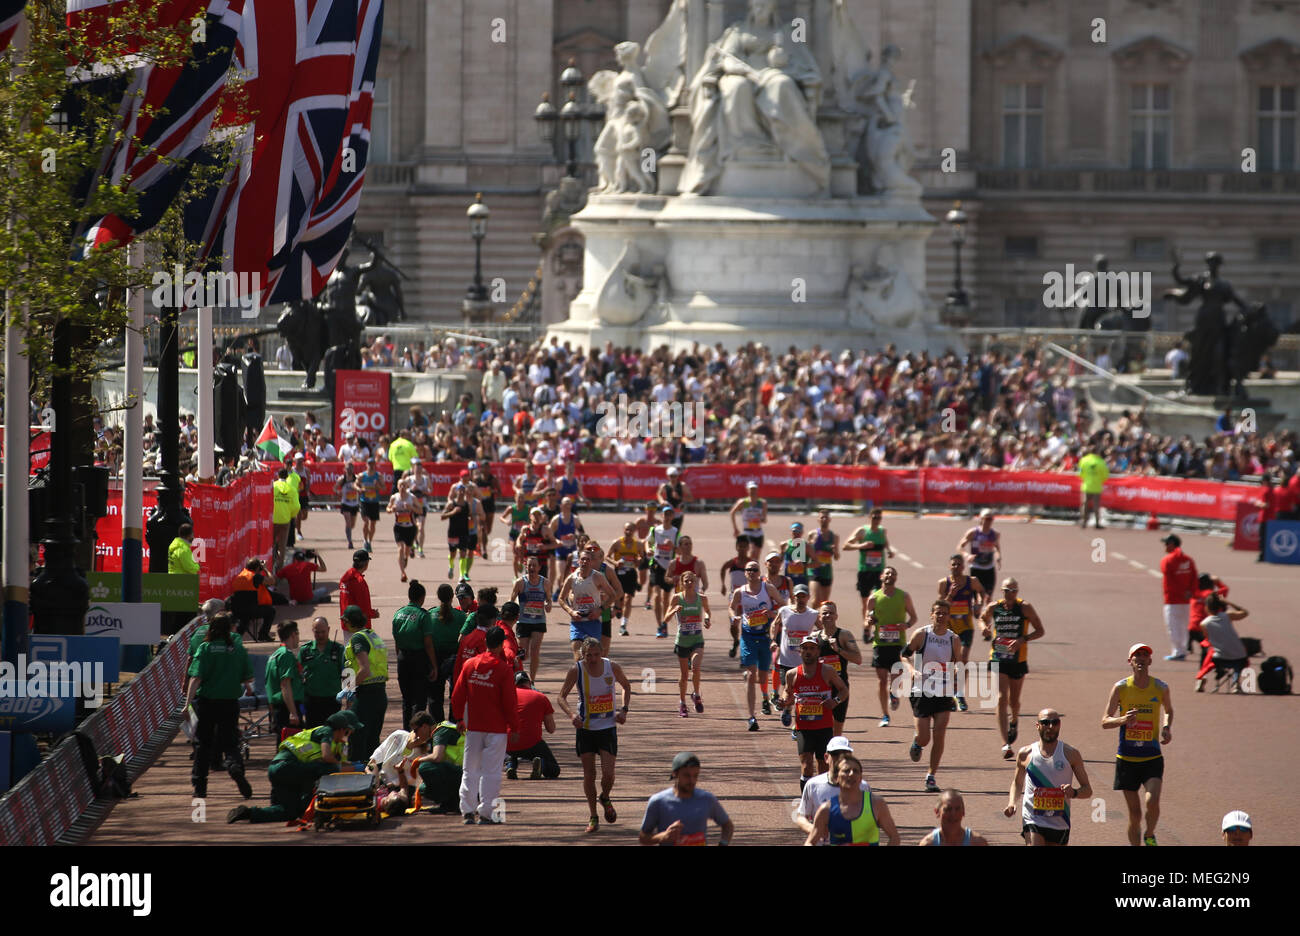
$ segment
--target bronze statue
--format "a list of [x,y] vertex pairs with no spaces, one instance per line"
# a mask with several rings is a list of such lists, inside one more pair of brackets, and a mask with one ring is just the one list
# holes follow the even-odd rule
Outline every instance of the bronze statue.
[[[318,297],[289,304],[278,320],[277,329],[289,346],[296,367],[306,372],[302,389],[315,389],[317,368],[324,364],[325,388],[328,397],[333,397],[333,370],[338,369],[361,369],[360,342],[363,325],[357,314],[358,286],[366,267],[347,266],[350,245],[344,249],[337,267]],[[396,309],[403,315],[399,285],[396,291]],[[382,285],[375,288],[386,297],[391,296],[391,288]],[[382,304],[386,309],[391,307],[391,299],[385,299]]]
[[362,237],[357,238],[371,253],[371,257],[359,267],[359,277],[357,285],[357,311],[362,324],[369,327],[383,327],[406,318],[401,282],[406,276],[383,252],[374,242]]
[[[1210,250],[1205,256],[1207,269],[1199,275],[1188,278],[1180,276],[1177,253],[1173,254],[1172,278],[1182,287],[1166,291],[1165,296],[1186,305],[1197,299],[1201,301],[1192,330],[1187,333],[1190,359],[1186,388],[1188,393],[1200,395],[1227,395],[1234,382],[1237,395],[1243,395],[1241,380],[1258,365],[1259,355],[1276,340],[1276,328],[1265,345],[1259,344],[1267,338],[1271,323],[1262,308],[1252,309],[1235,291],[1230,282],[1218,275],[1224,258],[1218,253]],[[1248,320],[1243,330],[1238,320],[1244,317]]]

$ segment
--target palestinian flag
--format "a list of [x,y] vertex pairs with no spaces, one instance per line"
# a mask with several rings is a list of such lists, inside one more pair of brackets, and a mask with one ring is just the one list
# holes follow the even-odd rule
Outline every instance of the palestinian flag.
[[283,461],[285,456],[291,449],[290,443],[278,435],[272,416],[268,416],[266,423],[256,442],[256,447],[273,460]]

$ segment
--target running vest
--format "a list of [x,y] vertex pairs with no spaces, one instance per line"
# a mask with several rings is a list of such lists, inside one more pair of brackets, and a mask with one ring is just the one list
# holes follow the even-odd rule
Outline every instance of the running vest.
[[675,485],[671,483],[665,482],[664,487],[665,493],[665,497],[669,503],[673,506],[675,511],[680,512],[684,499],[683,485],[680,481]]
[[560,544],[560,548],[566,551],[572,551],[576,546],[577,519],[570,514],[570,521],[565,521],[561,513],[556,528],[556,537]]
[[896,587],[892,596],[886,594],[882,588],[873,592],[872,596],[875,600],[874,611],[877,625],[873,635],[873,646],[901,646],[905,640],[905,624],[907,617],[906,605],[907,593]]
[[820,528],[814,533],[809,545],[811,552],[811,568],[814,573],[824,569],[829,569],[833,562],[834,556],[835,537],[833,533],[823,534]]
[[529,519],[530,509],[527,505],[522,507],[512,504],[510,508],[510,527],[511,539],[517,539],[520,532]]
[[1163,727],[1163,693],[1166,688],[1166,683],[1148,676],[1148,685],[1145,689],[1135,686],[1134,678],[1131,676],[1116,683],[1119,688],[1119,713],[1137,709],[1136,724],[1133,730],[1121,724],[1117,753],[1117,759],[1133,762],[1149,761],[1162,756],[1160,745],[1160,733]]
[[784,551],[785,569],[787,575],[793,577],[806,577],[807,571],[807,542],[802,542],[795,546],[791,541],[787,541]]
[[[296,759],[303,763],[314,763],[322,760],[322,745],[318,742],[312,740],[311,736],[320,726],[316,728],[305,729],[287,738],[278,745],[278,753],[288,752],[293,754]],[[339,762],[343,759],[344,743],[331,741],[331,748]]]
[[884,567],[886,530],[882,527],[872,531],[869,526],[864,526],[861,530],[864,547],[859,554],[859,571],[882,571]]
[[425,499],[428,493],[428,475],[422,475],[418,478],[412,475],[409,493],[415,500],[418,507],[422,507]]
[[379,488],[382,477],[378,472],[365,472],[360,475],[358,479],[362,485],[361,500],[367,503],[377,502],[379,498]]
[[822,638],[819,642],[819,662],[833,669],[840,678],[847,684],[849,676],[848,671],[848,663],[833,651],[828,640]]
[[399,498],[393,505],[394,522],[397,527],[410,527],[414,525],[414,519],[418,504],[415,499],[408,496],[404,498]]
[[991,529],[987,533],[976,526],[973,531],[972,541],[969,548],[973,557],[971,564],[972,568],[987,569],[994,568],[995,560],[993,549],[997,539],[997,532]]
[[806,611],[801,613],[795,610],[793,606],[786,606],[778,610],[779,617],[782,627],[779,645],[778,664],[789,669],[798,667],[801,661],[799,650],[800,643],[805,636],[816,628],[816,624],[818,612],[810,608]]
[[802,664],[797,668],[792,690],[794,695],[795,721],[795,728],[799,730],[829,729],[833,727],[832,709],[829,703],[833,694],[828,681],[824,677],[820,662],[814,675],[807,674]]
[[755,501],[751,499],[741,511],[743,523],[743,533],[751,537],[762,535],[762,524],[763,506],[761,501]]
[[[950,684],[953,672],[952,665],[954,661],[951,630],[941,635],[935,634],[933,625],[926,625],[923,629],[925,638],[918,653],[917,668],[921,676],[920,687],[923,694],[931,698],[945,697],[952,694],[949,690],[953,688]],[[941,679],[943,684],[936,685]]]
[[562,477],[557,484],[557,488],[562,498],[566,496],[576,497],[578,493],[579,483],[577,477],[571,480],[566,477]]
[[344,478],[341,490],[341,504],[348,506],[356,506],[359,504],[360,494],[354,486],[355,476],[351,479]]
[[519,620],[521,623],[536,624],[545,623],[547,591],[547,579],[539,574],[537,584],[530,584],[527,575],[520,579],[523,585],[518,596],[518,602],[520,606]]
[[679,598],[681,606],[677,616],[677,633],[675,643],[679,646],[690,647],[703,642],[702,628],[703,624],[703,614],[702,603],[697,591],[695,602],[687,602],[684,592]]
[[579,693],[578,704],[578,713],[584,729],[596,731],[615,727],[614,687],[615,683],[610,659],[602,659],[603,671],[600,676],[592,676],[583,660],[578,661],[578,678],[576,684]]
[[[452,746],[448,746],[444,745],[444,753],[448,760],[455,765],[463,767],[464,760],[465,738],[465,733],[461,732],[456,744]],[[448,721],[443,721],[436,727],[458,730],[456,723]]]
[[1068,830],[1070,826],[1070,810],[1068,792],[1060,787],[1072,784],[1073,771],[1065,756],[1063,743],[1058,740],[1054,754],[1050,758],[1043,755],[1041,741],[1032,745],[1026,769],[1026,783],[1022,800],[1022,823],[1057,830]]
[[743,588],[746,584],[746,578],[744,570],[745,562],[741,562],[738,566],[734,565],[728,572],[729,582],[729,588],[733,592],[738,588]]
[[[929,844],[933,846],[941,846],[945,844],[942,840],[942,833],[941,828],[937,827],[932,830],[933,839]],[[972,833],[970,829],[964,829],[962,841],[957,845],[964,846],[971,846]]]
[[666,576],[675,576],[679,580],[675,590],[680,594],[684,589],[680,582],[681,576],[687,572],[695,572],[698,561],[698,557],[692,556],[689,564],[685,564],[678,558],[674,558],[666,573]]
[[615,560],[618,571],[623,572],[635,569],[635,564],[641,553],[635,540],[628,542],[621,538],[611,546],[610,552],[611,558]]
[[1024,637],[1026,621],[1021,600],[1017,598],[1010,606],[1004,600],[1000,600],[992,606],[992,620],[994,632],[990,658],[994,662],[1025,662],[1027,658],[1027,645],[1022,642],[1018,651],[1011,650],[1014,642]]
[[542,558],[545,552],[544,547],[546,543],[545,535],[530,526],[523,532],[524,544],[526,556]]
[[784,603],[790,603],[794,584],[792,579],[786,575],[779,575],[774,579],[765,577],[764,581],[775,589],[781,597]]
[[582,619],[574,618],[572,622],[576,625],[587,625],[600,619],[598,613],[592,615],[591,611],[600,612],[600,592],[594,580],[596,573],[594,569],[586,578],[577,577],[577,572],[570,593],[570,604],[579,609],[588,612],[588,617]]
[[949,613],[952,631],[959,634],[971,629],[972,625],[972,603],[974,599],[974,589],[971,576],[967,575],[965,583],[961,586],[954,588],[952,576],[946,578],[947,586],[947,592],[946,597],[950,605]]
[[772,601],[764,585],[757,595],[750,594],[747,589],[741,589],[741,636],[747,638],[764,638],[768,633],[773,614]]
[[880,831],[875,819],[871,801],[870,789],[863,791],[863,799],[860,816],[850,821],[843,815],[839,794],[830,799],[828,823],[828,845],[878,846]]
[[675,552],[677,543],[680,533],[676,528],[670,525],[666,527],[656,525],[650,529],[650,539],[653,544],[654,561],[666,571]]
[[385,646],[379,635],[372,630],[368,629],[354,634],[348,640],[345,651],[345,663],[355,673],[359,672],[357,657],[352,645],[352,640],[359,636],[365,639],[370,645],[368,656],[371,674],[369,679],[361,685],[383,684],[387,680],[387,655]]

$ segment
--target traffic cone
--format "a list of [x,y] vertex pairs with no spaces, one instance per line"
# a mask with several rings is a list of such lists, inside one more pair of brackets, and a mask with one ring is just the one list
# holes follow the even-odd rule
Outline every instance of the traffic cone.
[[1153,531],[1160,529],[1160,522],[1157,513],[1153,512],[1149,515],[1146,526],[1146,530]]

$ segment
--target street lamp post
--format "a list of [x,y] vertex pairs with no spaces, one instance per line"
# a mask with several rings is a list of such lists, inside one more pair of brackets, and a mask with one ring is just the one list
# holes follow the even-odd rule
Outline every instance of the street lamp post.
[[483,281],[482,270],[482,243],[486,236],[490,211],[483,201],[482,192],[476,194],[475,200],[466,211],[470,233],[475,245],[475,270],[473,282],[466,291],[466,296],[462,306],[466,320],[473,322],[491,319],[491,308],[488,290]]
[[544,143],[553,145],[556,132],[555,123],[561,123],[566,144],[566,178],[578,178],[578,142],[581,136],[583,121],[597,124],[605,119],[604,109],[596,105],[590,105],[581,100],[585,79],[575,60],[571,58],[559,77],[559,83],[565,96],[565,103],[557,110],[551,102],[549,93],[543,93],[541,102],[535,110],[534,117],[538,124],[539,135]]
[[961,202],[957,201],[945,217],[945,221],[950,225],[955,262],[955,279],[953,289],[947,294],[946,301],[947,316],[950,324],[959,326],[967,324],[969,317],[969,297],[962,284],[961,250],[966,234],[967,214],[961,209]]

